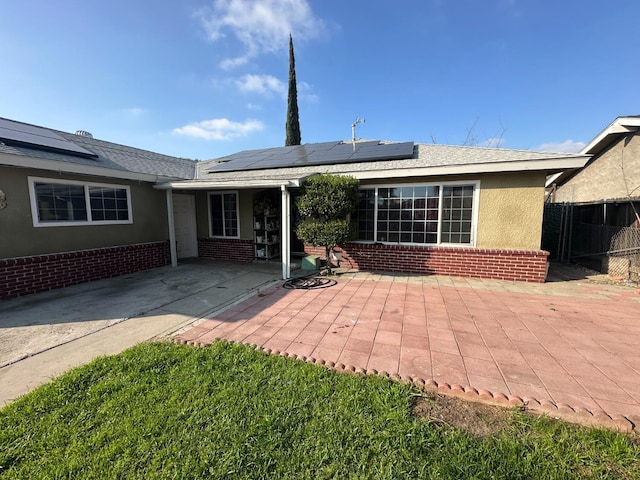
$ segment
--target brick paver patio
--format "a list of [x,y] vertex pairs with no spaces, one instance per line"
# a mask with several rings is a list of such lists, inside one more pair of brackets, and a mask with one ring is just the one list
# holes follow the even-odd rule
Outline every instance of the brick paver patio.
[[578,412],[583,408],[594,414],[604,412],[613,417],[640,418],[640,292],[635,288],[577,280],[532,284],[445,277],[400,276],[354,273],[338,276],[336,286],[312,290],[289,290],[281,283],[200,323],[179,335],[178,341],[206,344],[220,338],[256,345],[269,349],[369,369],[467,387],[553,403],[558,406],[569,405]]

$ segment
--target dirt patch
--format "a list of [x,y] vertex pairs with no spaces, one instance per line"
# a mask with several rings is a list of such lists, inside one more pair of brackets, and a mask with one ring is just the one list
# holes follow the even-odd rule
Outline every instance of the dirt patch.
[[425,394],[417,397],[413,408],[413,417],[431,422],[437,425],[443,425],[458,428],[471,435],[483,438],[496,434],[509,425],[510,421],[510,410],[503,407],[488,405],[457,398],[435,394]]

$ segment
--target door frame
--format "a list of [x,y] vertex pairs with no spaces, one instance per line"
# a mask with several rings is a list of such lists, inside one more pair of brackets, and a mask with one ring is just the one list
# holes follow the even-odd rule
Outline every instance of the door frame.
[[185,194],[173,193],[173,203],[174,227],[176,223],[174,218],[178,215],[175,208],[175,201],[177,198],[184,199],[188,199],[187,226],[189,233],[189,244],[190,242],[189,254],[180,256],[179,254],[178,256],[177,241],[176,239],[176,258],[190,258],[198,256],[197,235],[196,213],[195,200],[195,195]]

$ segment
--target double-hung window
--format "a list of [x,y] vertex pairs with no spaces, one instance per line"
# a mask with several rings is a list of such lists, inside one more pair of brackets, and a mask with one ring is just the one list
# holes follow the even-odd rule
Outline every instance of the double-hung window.
[[210,231],[212,237],[224,237],[239,238],[239,221],[238,196],[238,192],[216,192],[214,193],[209,193]]
[[94,224],[123,224],[132,223],[131,196],[129,187],[121,185],[103,184],[64,180],[29,177],[29,184],[33,221],[35,227],[50,226],[70,226]]
[[357,215],[358,229],[358,240],[388,243],[415,244],[474,244],[474,223],[476,203],[477,182],[467,184],[438,184],[367,187],[361,189]]

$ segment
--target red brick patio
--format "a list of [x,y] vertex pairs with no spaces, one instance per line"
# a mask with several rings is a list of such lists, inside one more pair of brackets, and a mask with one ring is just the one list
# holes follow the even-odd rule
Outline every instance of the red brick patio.
[[640,417],[640,295],[637,288],[599,283],[583,279],[533,284],[436,276],[400,276],[378,275],[363,272],[339,276],[337,286],[313,290],[289,290],[280,283],[247,300],[201,322],[178,336],[178,340],[187,343],[206,344],[221,338],[358,368],[435,381],[441,390],[462,393],[459,386],[472,394],[496,399],[516,396],[531,404],[567,412],[597,416],[605,413],[615,419],[635,423]]

